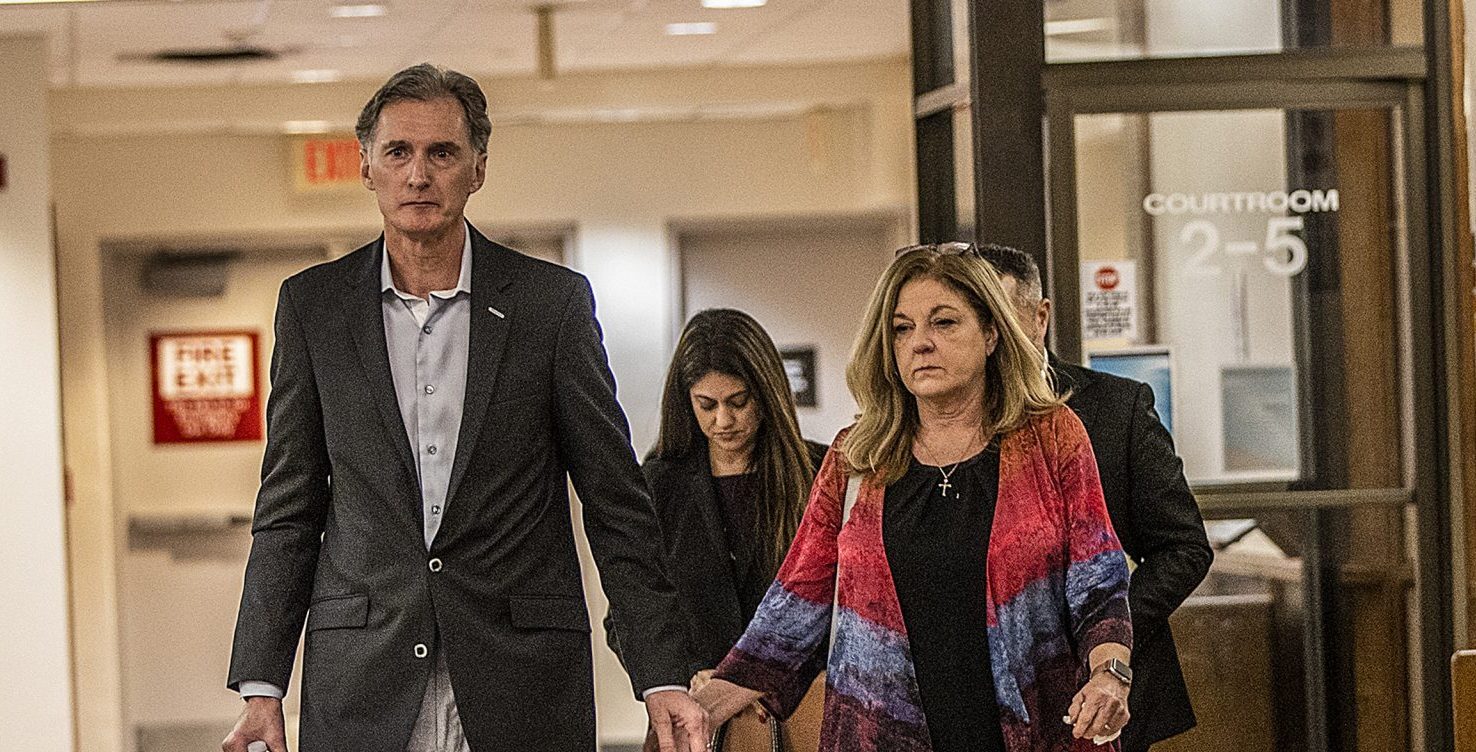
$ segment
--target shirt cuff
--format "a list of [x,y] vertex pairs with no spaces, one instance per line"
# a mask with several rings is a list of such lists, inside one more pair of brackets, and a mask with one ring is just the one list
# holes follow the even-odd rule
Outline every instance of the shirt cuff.
[[239,693],[242,699],[261,696],[274,698],[280,700],[285,696],[282,689],[271,683],[260,681],[241,681],[239,685]]
[[[689,692],[687,688],[679,685],[660,685],[642,691],[642,700],[648,699],[653,693],[665,691],[679,691],[685,693]],[[243,695],[245,683],[243,683]]]

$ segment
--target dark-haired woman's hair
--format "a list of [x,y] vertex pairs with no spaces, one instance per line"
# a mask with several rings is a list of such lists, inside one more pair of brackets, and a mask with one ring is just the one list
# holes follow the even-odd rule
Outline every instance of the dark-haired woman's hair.
[[759,421],[748,470],[756,474],[753,540],[757,542],[754,561],[770,576],[776,573],[796,532],[804,510],[813,477],[812,464],[798,426],[793,398],[778,350],[765,330],[748,314],[732,309],[707,309],[696,314],[684,327],[666,376],[661,403],[661,422],[652,457],[671,460],[707,451],[707,441],[698,424],[691,405],[690,388],[708,374],[720,373],[744,382],[758,411]]

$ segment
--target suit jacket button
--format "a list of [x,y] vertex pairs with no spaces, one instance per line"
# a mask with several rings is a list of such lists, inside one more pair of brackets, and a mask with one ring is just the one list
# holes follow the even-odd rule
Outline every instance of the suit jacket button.
[[431,558],[428,563],[429,570],[432,572],[439,572],[442,570],[443,566],[442,560],[438,558]]
[[428,647],[423,643],[419,643],[414,646],[414,654],[417,659],[425,659],[428,655]]

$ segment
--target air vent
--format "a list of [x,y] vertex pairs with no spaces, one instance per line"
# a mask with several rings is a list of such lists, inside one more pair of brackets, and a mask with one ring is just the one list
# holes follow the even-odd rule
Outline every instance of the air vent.
[[288,50],[274,49],[250,45],[230,45],[217,47],[179,48],[158,50],[150,53],[125,53],[118,56],[119,60],[125,62],[142,62],[200,64],[211,64],[272,61],[281,58]]
[[164,252],[160,251],[151,255],[142,267],[140,280],[143,290],[151,296],[165,298],[188,298],[217,297],[225,293],[231,264],[241,257],[239,251],[228,251]]

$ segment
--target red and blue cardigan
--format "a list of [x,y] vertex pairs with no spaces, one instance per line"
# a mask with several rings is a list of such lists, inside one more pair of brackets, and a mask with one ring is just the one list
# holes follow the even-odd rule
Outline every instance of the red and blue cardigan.
[[[1001,439],[998,495],[988,551],[988,636],[992,674],[1007,749],[1011,752],[1103,751],[1089,740],[1074,740],[1062,718],[1088,674],[1087,660],[1094,646],[1110,642],[1131,646],[1127,563],[1108,516],[1089,439],[1079,419],[1067,407],[1031,419]],[[815,482],[801,526],[784,563],[744,635],[718,667],[715,676],[766,694],[762,700],[778,717],[789,717],[820,668],[811,658],[826,649],[835,599],[838,615],[827,670],[821,752],[923,752],[931,749],[907,636],[882,537],[882,509],[886,490],[869,475],[863,478],[849,518],[842,528],[842,506],[850,470],[841,453],[845,430],[832,445]]]

